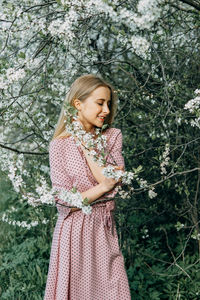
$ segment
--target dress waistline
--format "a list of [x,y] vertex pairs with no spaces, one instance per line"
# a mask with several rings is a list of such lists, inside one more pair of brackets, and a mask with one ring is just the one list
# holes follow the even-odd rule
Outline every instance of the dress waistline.
[[[97,209],[99,207],[105,207],[105,213],[103,216],[103,220],[104,226],[108,227],[111,231],[113,234],[113,217],[111,211],[113,211],[115,209],[115,205],[114,198],[110,198],[112,199],[104,199],[95,201],[90,204],[92,207],[93,205],[93,209]],[[68,216],[77,212],[80,212],[80,210],[79,210],[72,212],[71,211],[72,206],[60,205],[57,202],[57,209],[60,215],[64,216],[64,220],[67,219]]]

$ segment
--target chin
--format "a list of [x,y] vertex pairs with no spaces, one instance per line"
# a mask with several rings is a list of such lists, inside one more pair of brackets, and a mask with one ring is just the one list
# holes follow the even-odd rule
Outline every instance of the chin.
[[100,122],[95,122],[94,121],[93,126],[98,127],[102,127],[104,125]]
[[95,127],[101,128],[103,125],[103,124],[99,125],[95,125]]

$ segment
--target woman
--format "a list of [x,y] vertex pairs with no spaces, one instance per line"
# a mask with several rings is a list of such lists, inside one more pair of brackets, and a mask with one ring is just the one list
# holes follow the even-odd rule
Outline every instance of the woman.
[[[124,266],[124,259],[119,248],[115,222],[112,213],[115,206],[114,197],[117,192],[117,187],[121,181],[105,177],[102,172],[104,166],[99,165],[90,154],[92,149],[86,149],[83,138],[81,144],[77,145],[78,135],[74,136],[66,130],[66,123],[70,121],[66,116],[65,108],[66,103],[77,110],[77,121],[86,138],[88,133],[93,134],[94,140],[98,138],[97,132],[107,123],[109,128],[102,130],[102,135],[106,141],[106,166],[115,165],[115,171],[124,169],[124,160],[122,156],[122,135],[120,129],[110,128],[116,111],[116,96],[112,86],[97,76],[90,74],[79,77],[72,85],[67,97],[64,102],[55,132],[49,147],[50,171],[52,186],[58,190],[64,189],[68,191],[75,187],[83,199],[87,198],[92,208],[91,213],[87,215],[79,208],[66,207],[66,203],[56,195],[58,218],[53,236],[49,267],[44,300],[131,300],[127,276]],[[73,117],[70,124],[74,124]]]

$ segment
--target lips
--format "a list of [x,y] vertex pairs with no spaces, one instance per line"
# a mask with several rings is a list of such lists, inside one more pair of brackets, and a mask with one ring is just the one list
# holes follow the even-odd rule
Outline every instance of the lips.
[[105,117],[99,116],[98,118],[103,122],[105,119]]

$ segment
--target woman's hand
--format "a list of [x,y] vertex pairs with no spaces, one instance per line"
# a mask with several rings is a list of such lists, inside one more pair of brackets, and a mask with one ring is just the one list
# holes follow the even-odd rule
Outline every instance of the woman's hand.
[[[105,178],[99,185],[99,189],[101,185],[101,189],[104,193],[108,192],[113,189],[116,184],[121,181],[121,179],[117,180],[117,181],[111,178]],[[120,170],[124,171],[124,167],[122,166],[114,166],[116,170]],[[74,208],[76,207],[72,208],[71,207],[71,211],[70,214],[76,211],[81,210],[80,208]],[[96,185],[95,188],[97,187]]]
[[114,166],[116,170],[120,170],[125,171],[124,168],[124,166]]
[[[101,183],[103,188],[105,189],[105,192],[108,192],[113,189],[116,184],[122,181],[120,180],[122,179],[116,180],[115,180],[112,178],[105,178]],[[122,171],[120,170],[124,171],[124,167],[122,166],[114,166],[117,172],[117,170],[118,170]]]
[[79,208],[71,208],[70,214],[75,211],[82,210]]

